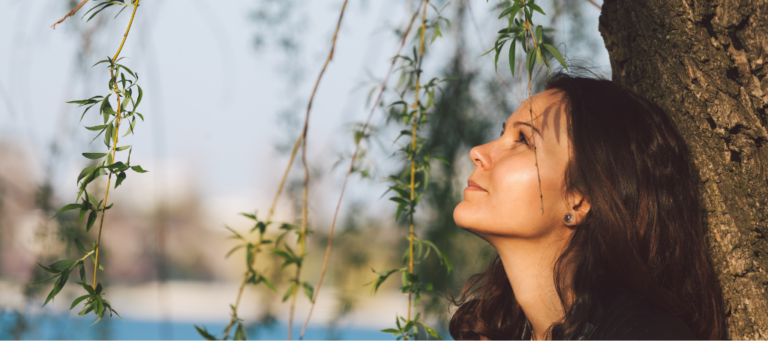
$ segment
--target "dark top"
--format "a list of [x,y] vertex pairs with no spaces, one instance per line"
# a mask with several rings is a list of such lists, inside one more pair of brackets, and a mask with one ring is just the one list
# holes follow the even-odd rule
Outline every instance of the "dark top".
[[695,336],[682,320],[665,310],[657,307],[640,295],[631,290],[623,288],[614,288],[603,293],[598,306],[594,313],[589,317],[589,322],[582,332],[574,339],[599,340],[609,339],[618,340],[654,340],[658,339],[677,340],[689,340],[696,339]]
[[[588,317],[587,322],[583,329],[570,335],[565,339],[580,340],[693,340],[697,338],[681,319],[667,311],[652,304],[641,295],[630,289],[619,286],[606,285],[595,292],[598,292],[597,303]],[[522,340],[531,340],[530,324],[526,324],[521,336]],[[570,309],[569,314],[577,314],[581,306],[577,304]]]

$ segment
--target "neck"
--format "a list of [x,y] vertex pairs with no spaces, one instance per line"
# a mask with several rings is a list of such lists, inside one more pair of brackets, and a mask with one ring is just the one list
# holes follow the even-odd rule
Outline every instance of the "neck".
[[533,339],[542,339],[547,329],[554,323],[564,317],[564,309],[556,290],[553,275],[555,262],[564,249],[569,237],[554,233],[537,239],[504,238],[491,243],[498,252],[513,290],[516,300],[524,312],[533,329]]

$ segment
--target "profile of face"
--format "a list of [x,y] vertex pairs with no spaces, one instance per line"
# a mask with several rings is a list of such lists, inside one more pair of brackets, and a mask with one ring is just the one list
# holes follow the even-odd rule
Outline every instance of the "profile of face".
[[[577,194],[566,195],[565,172],[571,155],[567,127],[566,98],[561,90],[551,89],[534,96],[519,107],[505,122],[501,136],[496,140],[473,148],[470,152],[470,157],[476,166],[464,191],[464,200],[454,209],[454,221],[461,227],[490,242],[495,238],[506,238],[537,239],[568,231],[569,226],[577,225],[589,209],[589,203]],[[573,220],[569,223],[564,222],[564,216],[569,213],[573,215]],[[531,121],[531,102],[533,113]],[[541,196],[543,194],[543,213]]]

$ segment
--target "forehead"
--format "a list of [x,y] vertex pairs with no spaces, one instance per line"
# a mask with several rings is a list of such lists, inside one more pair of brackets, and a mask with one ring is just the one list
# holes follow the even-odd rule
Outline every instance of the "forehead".
[[563,91],[558,89],[550,89],[537,94],[523,103],[508,119],[506,123],[508,127],[513,127],[516,122],[520,122],[531,123],[533,120],[533,126],[537,128],[545,141],[554,138],[558,144],[561,139],[566,133],[567,116],[566,109],[566,100]]

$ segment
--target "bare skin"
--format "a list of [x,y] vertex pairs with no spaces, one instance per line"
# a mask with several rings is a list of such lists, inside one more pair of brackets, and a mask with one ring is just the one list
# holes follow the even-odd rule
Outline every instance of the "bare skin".
[[[498,139],[472,149],[469,155],[477,167],[468,180],[469,185],[464,191],[464,200],[454,209],[454,219],[458,225],[489,242],[499,253],[516,298],[533,328],[534,339],[540,339],[551,325],[564,317],[565,310],[556,292],[553,276],[554,263],[569,241],[575,225],[579,224],[590,208],[589,202],[576,192],[567,195],[564,181],[566,168],[570,157],[570,143],[567,132],[567,117],[563,95],[557,90],[546,90],[521,105],[506,121],[503,133]],[[539,183],[534,157],[534,143],[537,150],[544,210],[542,214],[539,197]],[[563,222],[567,212],[575,218],[569,223]],[[533,102],[533,124],[531,125],[530,106]]]

